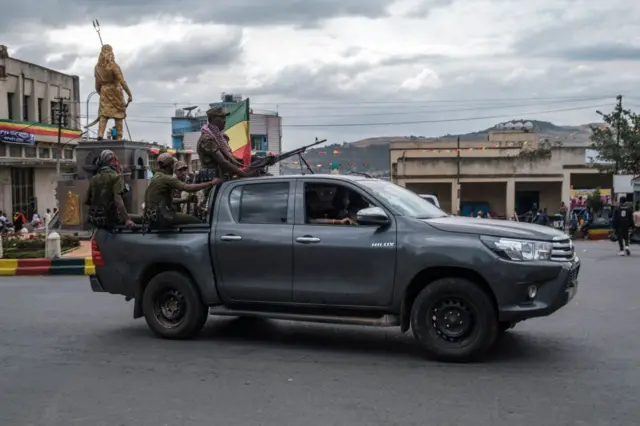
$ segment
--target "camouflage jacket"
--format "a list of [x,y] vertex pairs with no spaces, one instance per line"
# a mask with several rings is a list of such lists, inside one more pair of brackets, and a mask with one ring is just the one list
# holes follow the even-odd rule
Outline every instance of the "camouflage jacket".
[[115,196],[125,194],[125,184],[123,176],[115,171],[110,169],[106,169],[99,172],[91,178],[86,203],[89,207],[89,223],[97,227],[106,227],[113,226],[124,223],[124,219],[121,217],[115,204]]

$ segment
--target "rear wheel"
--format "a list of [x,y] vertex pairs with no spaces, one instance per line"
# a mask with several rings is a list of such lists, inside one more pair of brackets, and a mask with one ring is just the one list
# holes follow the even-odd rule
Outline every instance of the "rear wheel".
[[498,328],[495,309],[489,296],[474,283],[462,278],[442,278],[428,285],[420,292],[413,304],[411,315],[411,329],[426,356],[436,360],[452,362],[469,362],[477,360],[486,354],[496,339]]
[[186,339],[194,337],[203,328],[208,316],[208,312],[190,278],[180,272],[168,271],[156,275],[148,284],[143,295],[143,312],[148,325],[156,336],[169,339]]

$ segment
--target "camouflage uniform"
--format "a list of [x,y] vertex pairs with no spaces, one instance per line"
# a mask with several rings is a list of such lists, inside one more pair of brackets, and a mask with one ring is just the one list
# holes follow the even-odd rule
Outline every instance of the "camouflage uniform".
[[[176,225],[202,223],[200,220],[192,216],[178,212],[174,209],[173,199],[174,191],[182,191],[186,185],[173,175],[167,173],[161,169],[154,174],[150,181],[145,194],[145,221],[153,228],[164,228]],[[170,162],[175,162],[175,159],[168,154],[161,154],[158,158],[158,164],[162,167]]]
[[121,216],[116,206],[114,199],[115,195],[124,195],[126,192],[126,187],[123,176],[119,171],[119,166],[116,155],[111,151],[106,150],[101,153],[97,163],[97,173],[91,178],[86,203],[89,207],[89,215],[88,219],[90,224],[98,228],[110,228],[122,225],[126,222]]
[[[231,176],[223,170],[217,162],[214,154],[224,148],[226,152],[226,156],[232,156],[231,150],[223,132],[218,129],[213,127],[207,123],[202,127],[200,137],[198,141],[196,150],[198,154],[201,165],[197,178],[196,183],[207,182],[219,177],[222,181],[230,180]],[[202,191],[198,208],[201,216],[206,216],[207,202],[211,190],[210,188]],[[226,117],[230,114],[222,108],[213,108],[207,111],[207,116],[214,115],[222,116]]]

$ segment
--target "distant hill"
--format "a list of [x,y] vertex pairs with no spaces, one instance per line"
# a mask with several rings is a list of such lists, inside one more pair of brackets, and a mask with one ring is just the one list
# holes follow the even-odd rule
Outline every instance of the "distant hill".
[[[340,164],[342,170],[350,170],[358,172],[363,172],[378,176],[388,176],[389,170],[389,144],[393,141],[418,141],[423,139],[432,140],[436,138],[429,138],[422,136],[411,135],[409,136],[401,136],[369,138],[341,144],[334,144],[311,149],[304,155],[305,160],[316,170],[328,171],[334,161]],[[559,140],[566,144],[580,144],[589,143],[590,127],[599,123],[593,123],[576,126],[559,126],[550,122],[521,119],[511,121],[531,122],[534,126],[535,132],[542,139],[546,138],[551,141]],[[436,139],[440,140],[456,140],[459,136],[461,140],[488,140],[489,132],[497,129],[493,127],[480,131],[457,135],[448,134]],[[299,165],[293,162],[289,162],[283,166],[283,173],[295,173],[300,170]],[[322,168],[316,167],[322,164]]]

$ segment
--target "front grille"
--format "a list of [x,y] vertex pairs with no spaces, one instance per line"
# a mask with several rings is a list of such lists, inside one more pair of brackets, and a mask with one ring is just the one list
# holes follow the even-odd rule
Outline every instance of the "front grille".
[[575,254],[573,243],[569,238],[564,238],[560,240],[553,241],[552,246],[551,260],[556,261],[568,261],[573,259]]

